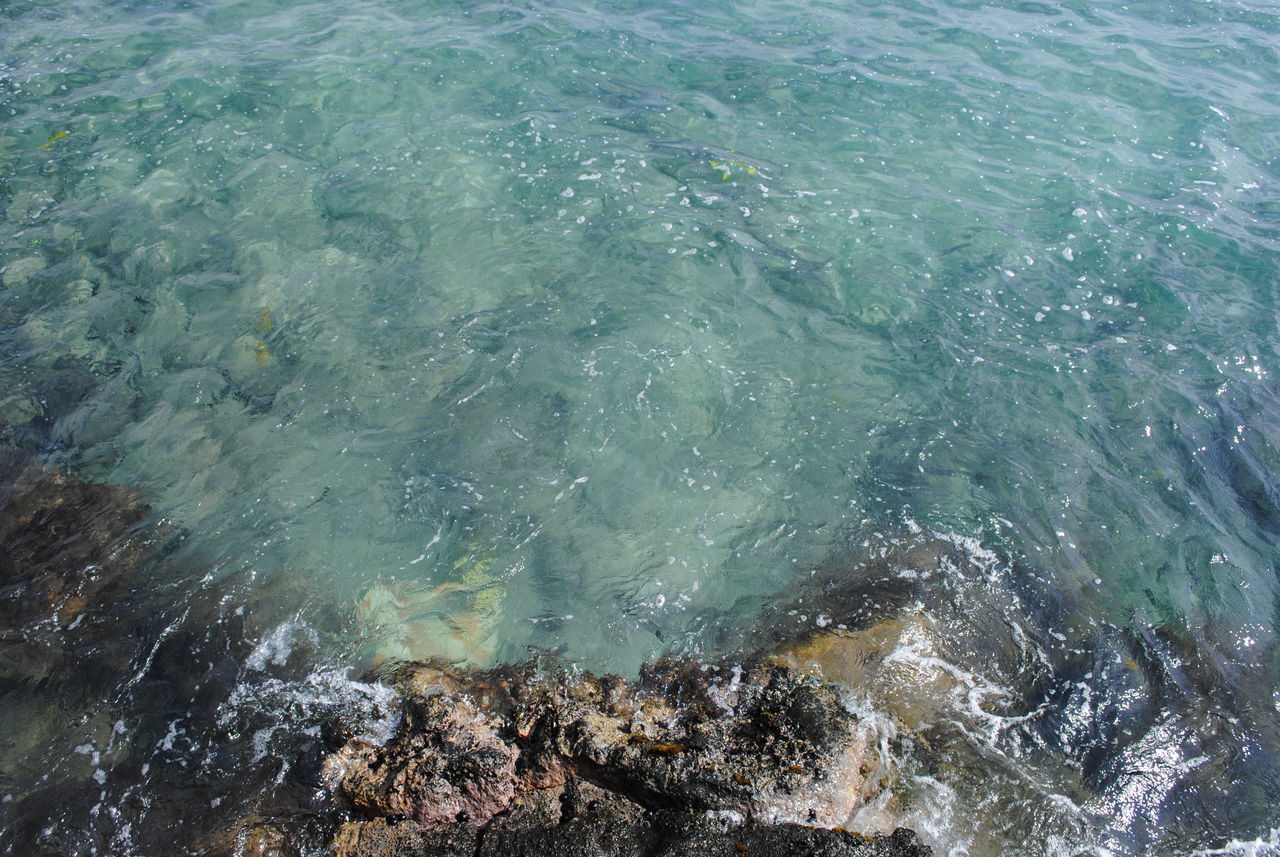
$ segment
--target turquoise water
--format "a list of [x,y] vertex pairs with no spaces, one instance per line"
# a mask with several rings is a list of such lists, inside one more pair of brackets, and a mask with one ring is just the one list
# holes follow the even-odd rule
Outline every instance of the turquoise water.
[[[852,537],[914,528],[978,542],[1079,602],[1100,622],[1174,627],[1197,640],[1249,691],[1260,731],[1276,732],[1280,435],[1276,291],[1280,278],[1280,10],[1267,2],[1004,3],[738,3],[18,2],[0,7],[0,423],[7,441],[94,480],[136,484],[183,538],[157,574],[155,622],[139,651],[189,627],[191,599],[217,591],[224,616],[254,613],[254,640],[304,627],[329,668],[358,670],[396,657],[437,655],[487,665],[548,648],[583,666],[627,672],[662,652],[703,653]],[[1265,788],[1242,798],[1258,812],[1213,832],[1204,848],[1263,837],[1279,824]],[[130,711],[125,681],[112,711]]]

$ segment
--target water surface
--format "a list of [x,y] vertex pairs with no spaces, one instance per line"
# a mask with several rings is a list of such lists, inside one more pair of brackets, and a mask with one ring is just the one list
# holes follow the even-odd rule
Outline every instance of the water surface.
[[[64,696],[62,737],[10,742],[0,766],[19,821],[30,816],[30,776],[12,760],[40,752],[68,781],[103,774],[103,798],[59,846],[67,853],[149,851],[131,837],[150,822],[120,794],[147,794],[145,760],[184,766],[224,740],[208,731],[249,696],[280,712],[324,683],[390,659],[436,655],[487,665],[548,648],[583,666],[627,673],[661,653],[703,653],[850,543],[917,529],[991,550],[991,574],[1027,569],[1098,623],[1166,629],[1196,641],[1245,705],[1253,758],[1276,758],[1280,403],[1275,387],[1280,235],[1280,12],[1264,2],[1010,3],[572,2],[11,2],[0,10],[0,266],[0,420],[7,443],[96,481],[136,484],[181,540],[152,571],[134,657],[106,694],[9,683],[10,710],[22,718]],[[1134,843],[1065,825],[1074,849],[1216,849],[1273,835],[1280,781],[1270,760],[1253,781],[1227,776],[1218,788],[1249,810],[1175,846],[1157,844],[1171,809]],[[191,680],[159,708],[139,694],[179,639],[195,654]],[[109,745],[142,783],[110,791],[111,764],[80,770],[58,748]],[[969,853],[968,835],[942,825],[932,841],[944,853]],[[296,685],[269,685],[292,656]],[[216,641],[233,625],[248,641],[240,649]]]

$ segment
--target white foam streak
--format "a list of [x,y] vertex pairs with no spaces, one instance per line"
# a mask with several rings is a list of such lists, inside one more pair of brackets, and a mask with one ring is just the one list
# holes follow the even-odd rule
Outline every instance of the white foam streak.
[[1280,828],[1274,828],[1265,836],[1249,841],[1233,840],[1221,848],[1215,849],[1200,850],[1192,853],[1189,857],[1280,857]]

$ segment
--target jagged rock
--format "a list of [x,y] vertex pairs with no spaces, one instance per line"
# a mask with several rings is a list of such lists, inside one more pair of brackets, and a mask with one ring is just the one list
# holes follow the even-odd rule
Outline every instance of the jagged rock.
[[641,806],[617,794],[575,779],[560,787],[537,790],[524,794],[509,813],[499,818],[484,831],[477,857],[507,857],[518,854],[532,854],[541,857],[623,857],[650,853],[655,838],[645,811]]
[[395,857],[417,855],[441,857],[507,857],[530,854],[539,857],[700,857],[704,855],[747,855],[751,857],[924,857],[930,852],[910,830],[900,829],[890,835],[866,836],[845,830],[789,824],[750,823],[676,810],[648,810],[618,794],[577,779],[561,787],[539,790],[520,796],[510,810],[482,828],[472,824],[434,825],[411,821],[391,822],[384,818],[344,824],[333,842],[337,857]]
[[854,718],[841,704],[833,686],[805,680],[787,669],[761,668],[737,679],[710,680],[715,675],[693,662],[665,661],[646,670],[636,688],[616,688],[613,699],[575,701],[555,708],[547,725],[560,752],[580,774],[629,795],[648,807],[730,811],[770,823],[790,822],[835,825],[844,820],[863,801],[863,772],[869,750]]
[[341,791],[356,807],[373,815],[435,823],[473,820],[480,824],[509,806],[515,797],[517,749],[497,736],[496,724],[474,707],[466,697],[411,697],[397,741],[383,748],[360,741],[349,742],[327,765],[327,774],[340,782]]
[[671,814],[659,818],[657,826],[663,834],[656,849],[646,853],[646,857],[692,857],[696,855],[741,855],[745,857],[927,857],[932,851],[922,844],[914,832],[901,827],[888,835],[866,836],[839,828],[831,829],[790,824],[771,825],[751,824],[720,829],[705,819]]
[[364,819],[345,823],[332,842],[337,857],[377,857],[398,854],[538,855],[542,857],[617,857],[727,853],[804,855],[925,854],[928,850],[902,837],[863,838],[832,828],[849,818],[873,790],[866,777],[876,761],[856,718],[844,707],[835,687],[773,662],[746,671],[724,670],[687,660],[668,659],[646,668],[638,681],[541,670],[534,665],[470,673],[436,664],[403,665],[391,678],[404,697],[404,718],[396,736],[383,747],[352,739],[326,761],[328,781]]
[[477,826],[470,824],[429,824],[410,820],[392,821],[385,818],[345,823],[339,830],[332,843],[333,854],[343,857],[420,857],[427,854],[448,857],[455,855],[471,857],[476,853]]

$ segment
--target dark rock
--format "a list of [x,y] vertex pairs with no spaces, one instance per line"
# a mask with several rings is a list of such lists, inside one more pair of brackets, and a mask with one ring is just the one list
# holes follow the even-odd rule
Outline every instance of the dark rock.
[[339,830],[332,843],[333,854],[352,857],[447,857],[466,855],[470,857],[476,853],[477,826],[469,824],[440,825],[407,820],[397,821],[378,818],[372,820],[346,823]]
[[508,811],[482,828],[472,824],[436,825],[410,821],[390,822],[384,818],[345,824],[334,841],[334,853],[343,857],[395,857],[399,855],[431,855],[439,857],[509,857],[528,854],[537,857],[694,857],[700,855],[750,855],[754,857],[926,857],[930,852],[910,830],[900,829],[890,835],[866,836],[845,830],[789,824],[747,823],[676,810],[649,811],[621,795],[577,779],[562,786],[521,794]]
[[749,854],[764,857],[870,857],[874,855],[924,855],[928,853],[911,831],[902,830],[890,836],[866,837],[843,830],[790,824],[745,823],[676,810],[647,811],[620,795],[574,780],[563,788],[535,794],[557,794],[559,799],[523,802],[507,816],[497,819],[482,835],[477,857],[509,857],[513,855],[536,855],[546,857],[678,857]]
[[1132,635],[1112,627],[1097,636],[1078,656],[1069,660],[1055,672],[1054,681],[1046,694],[1043,709],[1047,713],[1035,724],[1046,743],[1079,763],[1087,782],[1097,785],[1100,768],[1121,749],[1144,734],[1154,721],[1160,710],[1157,689],[1146,659]]
[[118,486],[87,483],[66,474],[27,464],[0,472],[0,542],[6,547],[0,555],[0,673],[10,677],[41,678],[57,667],[67,632],[84,624],[95,608],[117,595],[146,560],[156,543],[157,531],[142,526],[150,511],[135,490]]
[[497,819],[484,831],[477,857],[506,857],[519,854],[529,854],[544,857],[623,857],[650,853],[656,838],[643,807],[619,795],[578,780],[574,780],[561,787],[537,790],[523,795],[511,812]]
[[646,853],[655,857],[689,857],[693,855],[742,855],[746,857],[922,857],[932,853],[911,830],[900,828],[890,835],[866,836],[840,828],[830,829],[791,824],[771,825],[751,824],[719,828],[712,822],[699,817],[671,813],[657,819],[655,826],[661,834],[657,847]]

